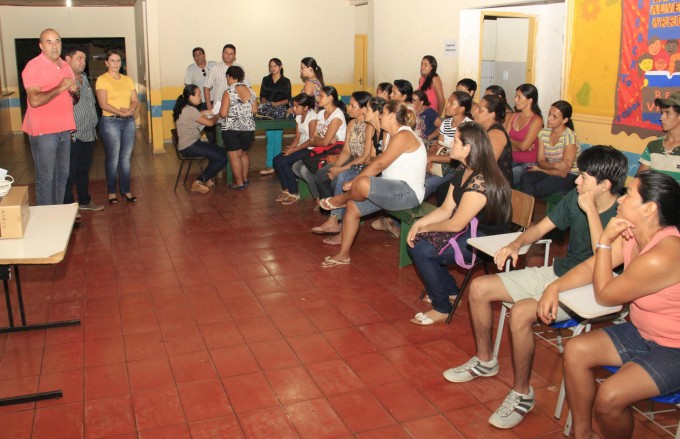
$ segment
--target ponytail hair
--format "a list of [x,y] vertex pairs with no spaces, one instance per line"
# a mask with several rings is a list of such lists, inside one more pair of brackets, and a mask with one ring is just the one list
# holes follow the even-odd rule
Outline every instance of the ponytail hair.
[[680,197],[680,187],[677,181],[668,175],[654,170],[647,170],[642,172],[636,177],[639,181],[638,190],[643,203],[654,202],[657,206],[657,213],[659,225],[663,227],[670,226],[680,227],[680,210],[677,209],[677,202]]
[[465,116],[472,119],[471,111],[472,105],[472,97],[469,93],[462,91],[453,91],[452,95],[461,107],[463,107],[465,111]]
[[422,89],[418,89],[420,90],[414,90],[413,95],[417,96],[423,104],[425,106],[429,107],[431,104],[427,95]]
[[182,94],[178,96],[175,105],[173,109],[173,120],[176,122],[180,116],[183,110],[186,105],[192,105],[189,100],[190,96],[192,96],[199,87],[193,84],[189,84],[184,87]]
[[572,119],[573,108],[569,102],[562,100],[553,103],[550,107],[554,107],[561,112],[563,118],[568,118],[568,120],[564,125],[573,131],[575,131]]
[[326,86],[325,85],[323,77],[322,69],[321,68],[313,57],[306,57],[301,60],[301,63],[307,67],[312,68],[315,73],[316,78],[318,79],[322,87]]
[[[280,71],[281,77],[284,77],[284,70],[282,65],[282,61],[278,58],[272,58],[271,60],[270,58],[269,64],[273,62],[279,67],[280,67]],[[269,68],[269,65],[268,66]]]
[[391,83],[387,82],[383,82],[378,84],[377,88],[379,92],[381,91],[386,92],[388,96],[391,95],[392,89],[393,87]]
[[316,104],[316,102],[314,96],[309,95],[305,93],[301,93],[292,98],[293,102],[297,103],[299,106],[306,107],[309,109],[314,109]]
[[406,96],[405,102],[409,103],[412,101],[413,87],[411,83],[407,80],[402,79],[398,79],[394,81],[394,86],[398,89],[401,94]]
[[483,96],[480,101],[479,105],[484,107],[487,111],[494,114],[494,118],[495,122],[501,124],[505,118],[506,114],[506,104],[504,100],[499,96],[494,94],[489,94]]
[[526,83],[522,84],[515,89],[518,91],[527,99],[532,99],[531,107],[531,111],[535,114],[542,118],[542,113],[539,107],[538,102],[538,91],[534,84]]
[[349,119],[346,109],[345,103],[340,100],[336,88],[330,85],[324,87],[320,90],[325,93],[325,94],[333,99],[333,105],[341,109],[345,117],[345,121]]
[[387,101],[381,97],[375,96],[370,99],[368,104],[371,109],[375,112],[381,113]]
[[401,125],[409,126],[413,130],[416,126],[417,118],[418,118],[414,110],[411,106],[404,102],[397,100],[391,100],[386,104],[387,112],[395,114],[397,122]]

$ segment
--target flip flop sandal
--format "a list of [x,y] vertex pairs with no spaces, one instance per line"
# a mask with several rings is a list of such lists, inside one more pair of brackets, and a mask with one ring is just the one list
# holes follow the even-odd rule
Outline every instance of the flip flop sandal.
[[332,256],[327,256],[323,262],[321,264],[322,268],[328,268],[340,265],[347,265],[351,264],[349,260],[345,261],[336,260],[331,257]]
[[410,320],[412,323],[423,326],[427,326],[444,321],[446,319],[444,318],[440,320],[434,320],[429,317],[424,313],[420,312],[416,314],[414,318]]
[[346,204],[344,204],[339,206],[335,206],[329,202],[332,197],[330,197],[328,198],[321,199],[319,204],[321,208],[322,208],[329,211],[346,207]]
[[327,237],[329,238],[325,238],[322,242],[327,245],[333,245],[338,246],[336,245],[341,245],[341,241],[338,241],[334,240],[334,237]]

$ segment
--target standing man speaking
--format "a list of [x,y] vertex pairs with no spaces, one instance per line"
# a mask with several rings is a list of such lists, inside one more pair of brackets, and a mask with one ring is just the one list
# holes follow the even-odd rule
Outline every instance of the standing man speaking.
[[36,205],[63,204],[66,185],[69,174],[71,132],[76,129],[74,118],[72,93],[76,97],[79,89],[70,65],[60,58],[62,47],[60,35],[54,29],[46,29],[41,32],[39,45],[41,54],[29,61],[22,73],[22,77],[27,96],[27,109],[23,122],[22,130],[28,134],[35,167],[36,181]]

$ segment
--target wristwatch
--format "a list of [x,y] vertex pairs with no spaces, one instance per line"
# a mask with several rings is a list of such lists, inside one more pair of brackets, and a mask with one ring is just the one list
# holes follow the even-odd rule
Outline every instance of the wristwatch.
[[610,246],[605,244],[597,243],[596,244],[596,248],[599,249],[603,249],[610,250],[613,248]]

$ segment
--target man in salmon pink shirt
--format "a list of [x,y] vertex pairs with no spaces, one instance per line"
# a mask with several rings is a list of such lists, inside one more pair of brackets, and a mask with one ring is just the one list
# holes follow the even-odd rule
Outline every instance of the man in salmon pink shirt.
[[27,110],[23,121],[22,130],[28,134],[35,167],[36,179],[36,205],[62,204],[69,172],[71,132],[76,130],[73,109],[73,103],[79,89],[70,65],[61,58],[62,42],[59,34],[54,29],[46,29],[41,32],[39,45],[41,52],[38,56],[29,61],[22,73],[22,77],[27,96]]

